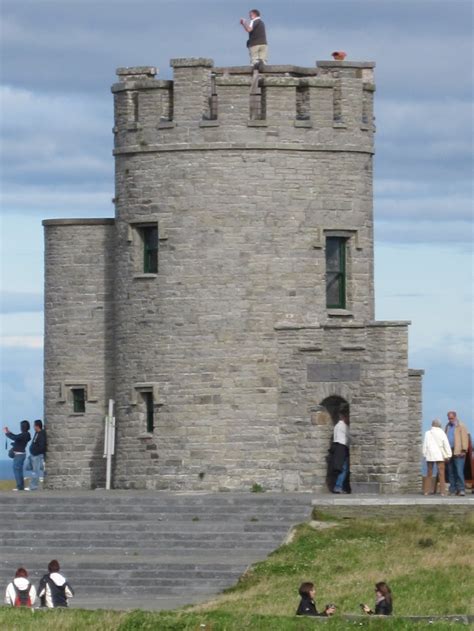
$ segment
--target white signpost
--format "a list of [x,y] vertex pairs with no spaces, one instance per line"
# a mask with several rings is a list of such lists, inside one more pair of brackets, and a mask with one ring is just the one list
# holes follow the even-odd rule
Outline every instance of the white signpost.
[[113,414],[114,404],[114,400],[109,399],[108,415],[105,418],[104,454],[104,458],[106,458],[106,490],[110,490],[111,486],[111,471],[112,457],[115,451],[115,418]]

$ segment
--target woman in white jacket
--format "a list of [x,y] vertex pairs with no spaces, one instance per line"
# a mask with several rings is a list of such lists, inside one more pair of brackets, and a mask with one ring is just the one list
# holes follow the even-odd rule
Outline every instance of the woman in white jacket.
[[431,429],[425,433],[423,445],[423,455],[427,463],[427,476],[424,481],[424,486],[423,491],[424,495],[428,495],[431,489],[433,469],[433,464],[436,463],[439,475],[440,491],[440,495],[446,495],[445,484],[445,461],[451,457],[452,452],[446,435],[442,428],[441,422],[437,419],[433,420]]

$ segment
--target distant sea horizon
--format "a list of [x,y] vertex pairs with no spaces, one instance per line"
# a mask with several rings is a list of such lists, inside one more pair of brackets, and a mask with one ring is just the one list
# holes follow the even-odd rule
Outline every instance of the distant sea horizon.
[[14,479],[12,463],[12,459],[0,459],[0,480],[12,480]]

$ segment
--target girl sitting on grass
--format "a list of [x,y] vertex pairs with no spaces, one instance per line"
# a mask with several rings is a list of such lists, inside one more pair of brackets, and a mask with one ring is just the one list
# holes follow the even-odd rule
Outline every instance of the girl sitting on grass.
[[324,612],[320,613],[317,611],[315,601],[314,603],[315,589],[313,582],[303,582],[299,589],[299,594],[301,598],[296,614],[296,615],[309,616],[330,616],[334,614],[335,610],[335,605],[326,605]]
[[375,586],[376,598],[375,607],[375,611],[366,605],[365,604],[361,605],[362,609],[369,615],[392,615],[392,606],[393,602],[391,590],[385,582],[378,582]]

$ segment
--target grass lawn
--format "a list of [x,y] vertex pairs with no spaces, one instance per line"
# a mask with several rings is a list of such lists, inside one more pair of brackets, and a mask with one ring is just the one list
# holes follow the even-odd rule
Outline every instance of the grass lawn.
[[6,491],[11,490],[14,488],[16,488],[16,484],[14,480],[0,480],[0,491]]
[[[297,588],[302,581],[309,580],[316,584],[316,602],[321,610],[327,602],[336,602],[339,612],[358,614],[361,601],[373,605],[375,581],[386,580],[394,593],[394,613],[400,615],[462,614],[474,612],[473,590],[474,580],[473,554],[474,514],[467,518],[442,518],[429,515],[423,518],[395,519],[384,521],[354,519],[337,521],[333,527],[316,531],[306,524],[299,527],[293,541],[277,550],[247,573],[236,586],[207,603],[175,612],[140,612],[84,611],[78,610],[35,612],[0,608],[0,629],[7,631],[47,630],[52,631],[100,630],[217,631],[240,631],[247,628],[262,631],[303,631],[314,628],[315,624],[328,631],[341,631],[352,628],[399,630],[428,628],[427,622],[415,623],[394,618],[382,620],[367,617],[353,623],[336,616],[328,621],[297,618],[293,615],[298,603]],[[429,625],[429,629],[463,629],[459,624],[439,622]]]

